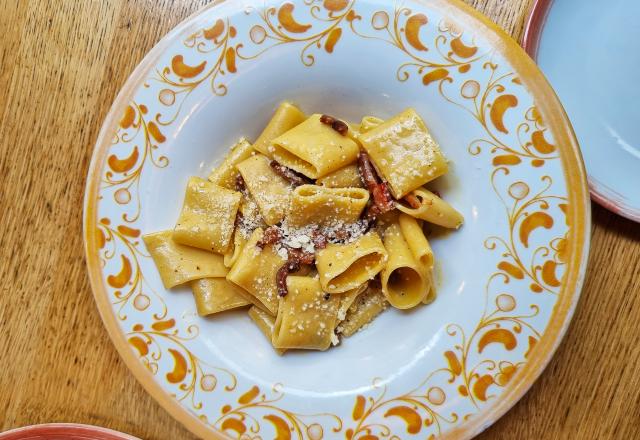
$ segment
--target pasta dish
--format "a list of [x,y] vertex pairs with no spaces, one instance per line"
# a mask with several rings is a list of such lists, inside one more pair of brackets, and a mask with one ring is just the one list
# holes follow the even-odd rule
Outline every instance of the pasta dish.
[[144,241],[166,288],[190,284],[199,316],[205,316],[243,307],[279,354],[292,349],[325,350],[366,326],[389,306],[407,310],[433,301],[436,295],[433,277],[434,255],[422,225],[426,222],[457,230],[463,222],[462,214],[424,185],[448,172],[448,162],[419,115],[411,108],[387,120],[366,116],[356,125],[322,113],[308,116],[291,103],[282,103],[254,144],[241,138],[207,179],[192,176],[188,181],[183,206],[174,229],[144,235]]

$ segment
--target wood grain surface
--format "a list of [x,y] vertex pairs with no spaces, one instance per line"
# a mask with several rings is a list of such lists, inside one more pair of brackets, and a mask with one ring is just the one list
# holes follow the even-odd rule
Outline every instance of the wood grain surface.
[[[0,351],[0,430],[43,422],[73,422],[95,424],[130,433],[145,439],[189,439],[194,437],[154,402],[127,370],[110,341],[100,319],[89,286],[82,245],[82,204],[87,169],[100,125],[120,87],[145,54],[168,31],[208,1],[168,0],[1,0],[0,5]],[[640,226],[594,206],[591,257],[585,288],[569,332],[546,371],[527,395],[503,418],[479,437],[483,439],[640,439]],[[467,0],[519,39],[532,0]]]

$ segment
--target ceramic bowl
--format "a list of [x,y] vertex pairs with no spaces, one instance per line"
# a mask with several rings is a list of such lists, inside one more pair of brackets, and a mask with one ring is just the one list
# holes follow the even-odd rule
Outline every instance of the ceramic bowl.
[[[379,438],[470,438],[495,421],[521,397],[541,373],[561,339],[576,305],[585,271],[589,244],[590,210],[586,180],[578,146],[559,101],[537,67],[518,45],[480,14],[456,0],[425,0],[394,3],[371,0],[310,0],[281,3],[249,1],[215,2],[175,28],[149,53],[124,86],[105,121],[96,146],[88,178],[85,203],[85,235],[87,259],[96,301],[112,340],[131,371],[164,408],[196,434],[205,438],[340,438],[368,440]],[[412,106],[422,115],[451,162],[451,172],[436,185],[445,198],[465,215],[466,223],[458,232],[432,238],[439,274],[438,297],[433,304],[410,312],[388,310],[364,330],[327,352],[291,352],[279,357],[242,310],[211,318],[198,317],[189,288],[165,290],[141,239],[141,234],[174,227],[189,175],[205,176],[240,135],[254,140],[279,102],[292,100],[307,112],[329,113],[352,121],[368,113],[384,118]]]

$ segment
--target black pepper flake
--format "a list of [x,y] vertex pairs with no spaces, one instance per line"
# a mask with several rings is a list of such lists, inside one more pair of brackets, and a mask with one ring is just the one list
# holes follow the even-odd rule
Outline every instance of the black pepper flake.
[[200,266],[196,266],[197,271],[198,270],[202,270],[200,268]]
[[325,301],[326,300],[329,300],[331,295],[329,293],[325,293],[323,297]]

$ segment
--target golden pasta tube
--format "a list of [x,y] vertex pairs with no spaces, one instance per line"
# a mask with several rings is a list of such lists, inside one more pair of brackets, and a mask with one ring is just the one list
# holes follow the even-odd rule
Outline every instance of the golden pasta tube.
[[243,293],[241,288],[228,281],[224,278],[205,278],[197,280],[191,282],[191,286],[195,300],[198,313],[201,317],[249,305],[251,304]]
[[399,199],[411,191],[446,173],[448,169],[447,162],[438,145],[433,139],[419,115],[412,109],[408,109],[364,133],[359,136],[360,142],[369,155],[372,162],[380,175],[388,182],[391,192],[395,198]]
[[320,278],[320,282],[324,291],[331,293],[342,293],[358,287],[380,272],[387,262],[387,252],[377,233],[370,232],[347,244],[331,244],[316,253],[316,265]]
[[409,215],[443,227],[456,229],[460,227],[464,220],[463,216],[448,203],[430,191],[424,188],[420,188],[413,191],[411,194],[420,205],[416,208],[406,206],[404,202],[400,203],[396,203],[396,207],[404,213]]
[[235,220],[240,202],[241,194],[218,186],[206,180],[196,177],[191,177],[188,184],[182,210],[173,234],[173,239],[178,243],[212,251],[219,253],[225,253],[231,240],[234,229]]
[[305,114],[297,107],[287,102],[282,102],[263,131],[254,144],[252,148],[271,158],[273,149],[270,145],[272,140],[303,122],[306,118]]
[[351,164],[330,173],[316,181],[316,184],[331,188],[362,188],[364,187],[356,164]]
[[227,252],[223,256],[223,261],[225,266],[229,268],[232,267],[239,257],[247,241],[239,230],[236,229],[234,233],[232,246],[230,246]]
[[266,245],[262,250],[256,245],[263,236],[263,230],[260,228],[255,230],[247,242],[242,251],[227,275],[227,279],[246,290],[251,296],[254,304],[275,316],[278,309],[278,297],[276,283],[276,273],[286,261],[278,255],[273,245]]
[[235,181],[239,173],[236,167],[236,165],[250,157],[254,151],[250,143],[245,138],[241,138],[230,150],[220,165],[212,171],[208,178],[209,181],[214,184],[231,190],[235,190]]
[[428,286],[426,280],[426,272],[416,260],[401,230],[400,226],[396,223],[389,226],[384,232],[384,245],[389,255],[389,260],[381,272],[380,279],[383,293],[391,305],[400,309],[406,309],[414,307],[419,304],[428,293]]
[[338,326],[336,330],[338,333],[346,337],[350,337],[359,330],[371,322],[388,307],[388,303],[385,297],[379,288],[374,288],[370,286],[367,290],[358,296],[348,310],[345,318]]
[[359,146],[354,140],[347,136],[342,135],[332,128],[320,121],[321,115],[315,113],[304,122],[273,140],[272,145],[274,149],[272,157],[283,165],[313,179],[317,179],[356,161],[359,151]]
[[287,281],[288,294],[281,299],[272,339],[274,347],[282,349],[303,349],[326,350],[336,338],[334,331],[340,299],[338,295],[326,295],[316,277],[288,276]]
[[[249,316],[264,335],[268,340],[272,346],[273,331],[275,327],[275,317],[257,307],[254,306],[249,309],[248,314]],[[286,350],[284,349],[273,348],[281,356]]]
[[436,298],[437,294],[434,283],[433,277],[431,271],[429,271],[427,279],[429,284],[429,289],[428,293],[422,301],[423,304],[429,304],[433,302]]
[[365,133],[377,127],[385,122],[384,120],[374,116],[364,116],[361,121],[360,126],[360,133]]
[[415,218],[403,213],[399,215],[398,221],[401,231],[415,259],[420,263],[422,267],[430,271],[433,267],[434,263],[434,256],[430,245],[424,234],[422,227]]
[[342,223],[352,223],[358,220],[369,199],[369,192],[361,188],[330,188],[314,185],[301,185],[294,190],[291,203],[291,210],[288,217],[289,223],[294,226],[300,226],[308,224],[327,225]]
[[155,263],[165,288],[170,288],[197,279],[215,277],[224,277],[229,270],[223,265],[223,256],[196,248],[179,244],[172,239],[173,231],[163,231],[155,233],[144,235],[143,240],[149,252]]
[[341,322],[345,320],[347,312],[358,296],[367,290],[369,283],[370,282],[366,282],[360,286],[356,288],[340,294],[340,302],[338,312],[338,321]]
[[360,128],[361,130],[360,124],[352,123],[344,121],[347,124],[348,128],[347,136],[348,136],[352,139],[357,143],[359,142],[358,137],[360,133]]
[[253,199],[257,204],[263,219],[269,225],[273,225],[281,221],[284,217],[289,207],[292,190],[291,185],[274,171],[269,164],[270,160],[265,155],[257,154],[242,162],[237,166],[245,182],[247,188]]

